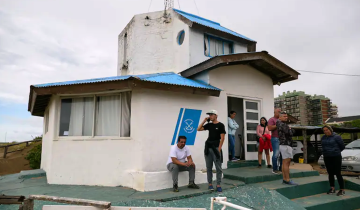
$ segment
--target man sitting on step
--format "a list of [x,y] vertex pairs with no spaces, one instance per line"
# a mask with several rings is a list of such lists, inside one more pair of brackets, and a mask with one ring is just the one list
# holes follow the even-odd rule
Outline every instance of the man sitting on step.
[[191,188],[195,189],[199,189],[199,185],[198,187],[194,182],[195,178],[195,165],[192,159],[191,154],[189,149],[186,145],[186,137],[184,136],[179,136],[178,139],[177,144],[171,147],[171,148],[167,164],[167,168],[171,173],[172,171],[173,187],[173,191],[175,192],[179,192],[178,187],[178,175],[180,171],[188,171],[189,173],[189,183],[188,187]]

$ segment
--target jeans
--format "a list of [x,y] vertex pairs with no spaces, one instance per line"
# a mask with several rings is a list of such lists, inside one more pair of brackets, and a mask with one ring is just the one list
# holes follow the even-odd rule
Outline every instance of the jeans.
[[228,135],[229,145],[229,154],[231,154],[231,158],[230,160],[234,159],[235,155],[235,136],[230,134]]
[[[271,138],[271,142],[273,149],[273,153],[272,160],[273,168],[274,172],[276,170],[281,170],[282,166],[282,159],[279,148],[279,138],[275,137],[273,137]],[[278,168],[278,160],[278,158],[280,163]]]
[[[213,180],[212,179],[213,175],[212,166],[213,168],[213,163],[215,164],[216,172],[217,185],[220,185],[221,183],[222,173],[221,162],[221,158],[217,158],[212,148],[209,149],[209,154],[207,155],[205,155],[205,159],[207,171],[207,179],[209,184],[212,184]],[[218,149],[217,147],[216,149]]]
[[173,173],[172,174],[173,184],[178,184],[178,176],[179,172],[184,171],[188,171],[189,173],[189,183],[193,183],[195,179],[195,167],[191,166],[190,167],[182,166],[173,163],[169,163],[167,166],[168,170]]

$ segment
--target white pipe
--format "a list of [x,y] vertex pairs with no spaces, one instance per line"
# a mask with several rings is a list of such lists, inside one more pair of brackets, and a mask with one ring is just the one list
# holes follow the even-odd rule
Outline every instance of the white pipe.
[[214,198],[211,198],[211,210],[213,210],[213,203],[215,202],[223,205],[225,206],[221,209],[224,210],[225,210],[226,206],[228,206],[236,209],[243,210],[252,210],[248,208],[247,208],[237,205],[227,202],[227,198],[225,197],[218,197]]

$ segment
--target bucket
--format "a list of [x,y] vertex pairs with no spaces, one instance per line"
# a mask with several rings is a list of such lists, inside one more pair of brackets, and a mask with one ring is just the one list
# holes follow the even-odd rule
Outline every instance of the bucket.
[[300,156],[299,159],[299,163],[303,164],[304,160],[302,156]]

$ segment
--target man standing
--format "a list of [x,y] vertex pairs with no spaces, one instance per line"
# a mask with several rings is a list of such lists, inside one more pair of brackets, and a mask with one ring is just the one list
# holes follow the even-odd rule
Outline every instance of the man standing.
[[172,171],[173,187],[173,191],[175,192],[179,192],[178,187],[178,175],[180,171],[189,171],[189,183],[188,187],[191,188],[195,189],[199,189],[199,185],[198,187],[194,182],[195,178],[195,165],[192,159],[191,154],[189,149],[186,145],[186,137],[184,136],[179,136],[178,139],[177,145],[172,146],[170,152],[169,157],[167,163],[167,168],[171,173]]
[[[222,192],[221,184],[222,170],[221,166],[222,162],[222,151],[221,151],[225,136],[226,133],[224,124],[217,120],[218,114],[216,110],[212,110],[208,113],[209,117],[204,119],[200,124],[197,130],[200,131],[209,130],[209,135],[207,140],[205,143],[205,151],[204,149],[207,172],[207,178],[209,185],[209,190],[214,191],[214,188],[212,184],[212,178],[213,174],[212,169],[214,163],[216,168],[217,192]],[[205,126],[204,124],[208,121],[208,122]]]
[[[278,170],[282,168],[282,159],[279,150],[279,139],[278,132],[276,124],[277,120],[278,121],[281,110],[280,108],[275,108],[274,111],[274,117],[270,118],[268,122],[268,129],[272,132],[271,135],[271,142],[273,150],[272,162],[273,166],[273,171],[271,171],[275,174],[281,174],[281,171]],[[278,158],[280,159],[279,161],[280,165],[279,163],[280,166],[278,166]]]
[[228,119],[228,135],[229,149],[230,161],[237,161],[240,159],[235,158],[235,135],[236,131],[239,127],[239,126],[235,120],[236,112],[234,111],[230,111]]
[[287,115],[285,112],[281,112],[279,118],[279,119],[276,123],[280,144],[279,149],[283,159],[282,163],[283,181],[284,184],[293,185],[298,185],[291,180],[290,179],[290,171],[289,167],[290,167],[291,158],[293,157],[292,153],[293,149],[291,146],[292,146],[292,137],[294,133],[294,129],[293,131],[286,123],[288,119]]

